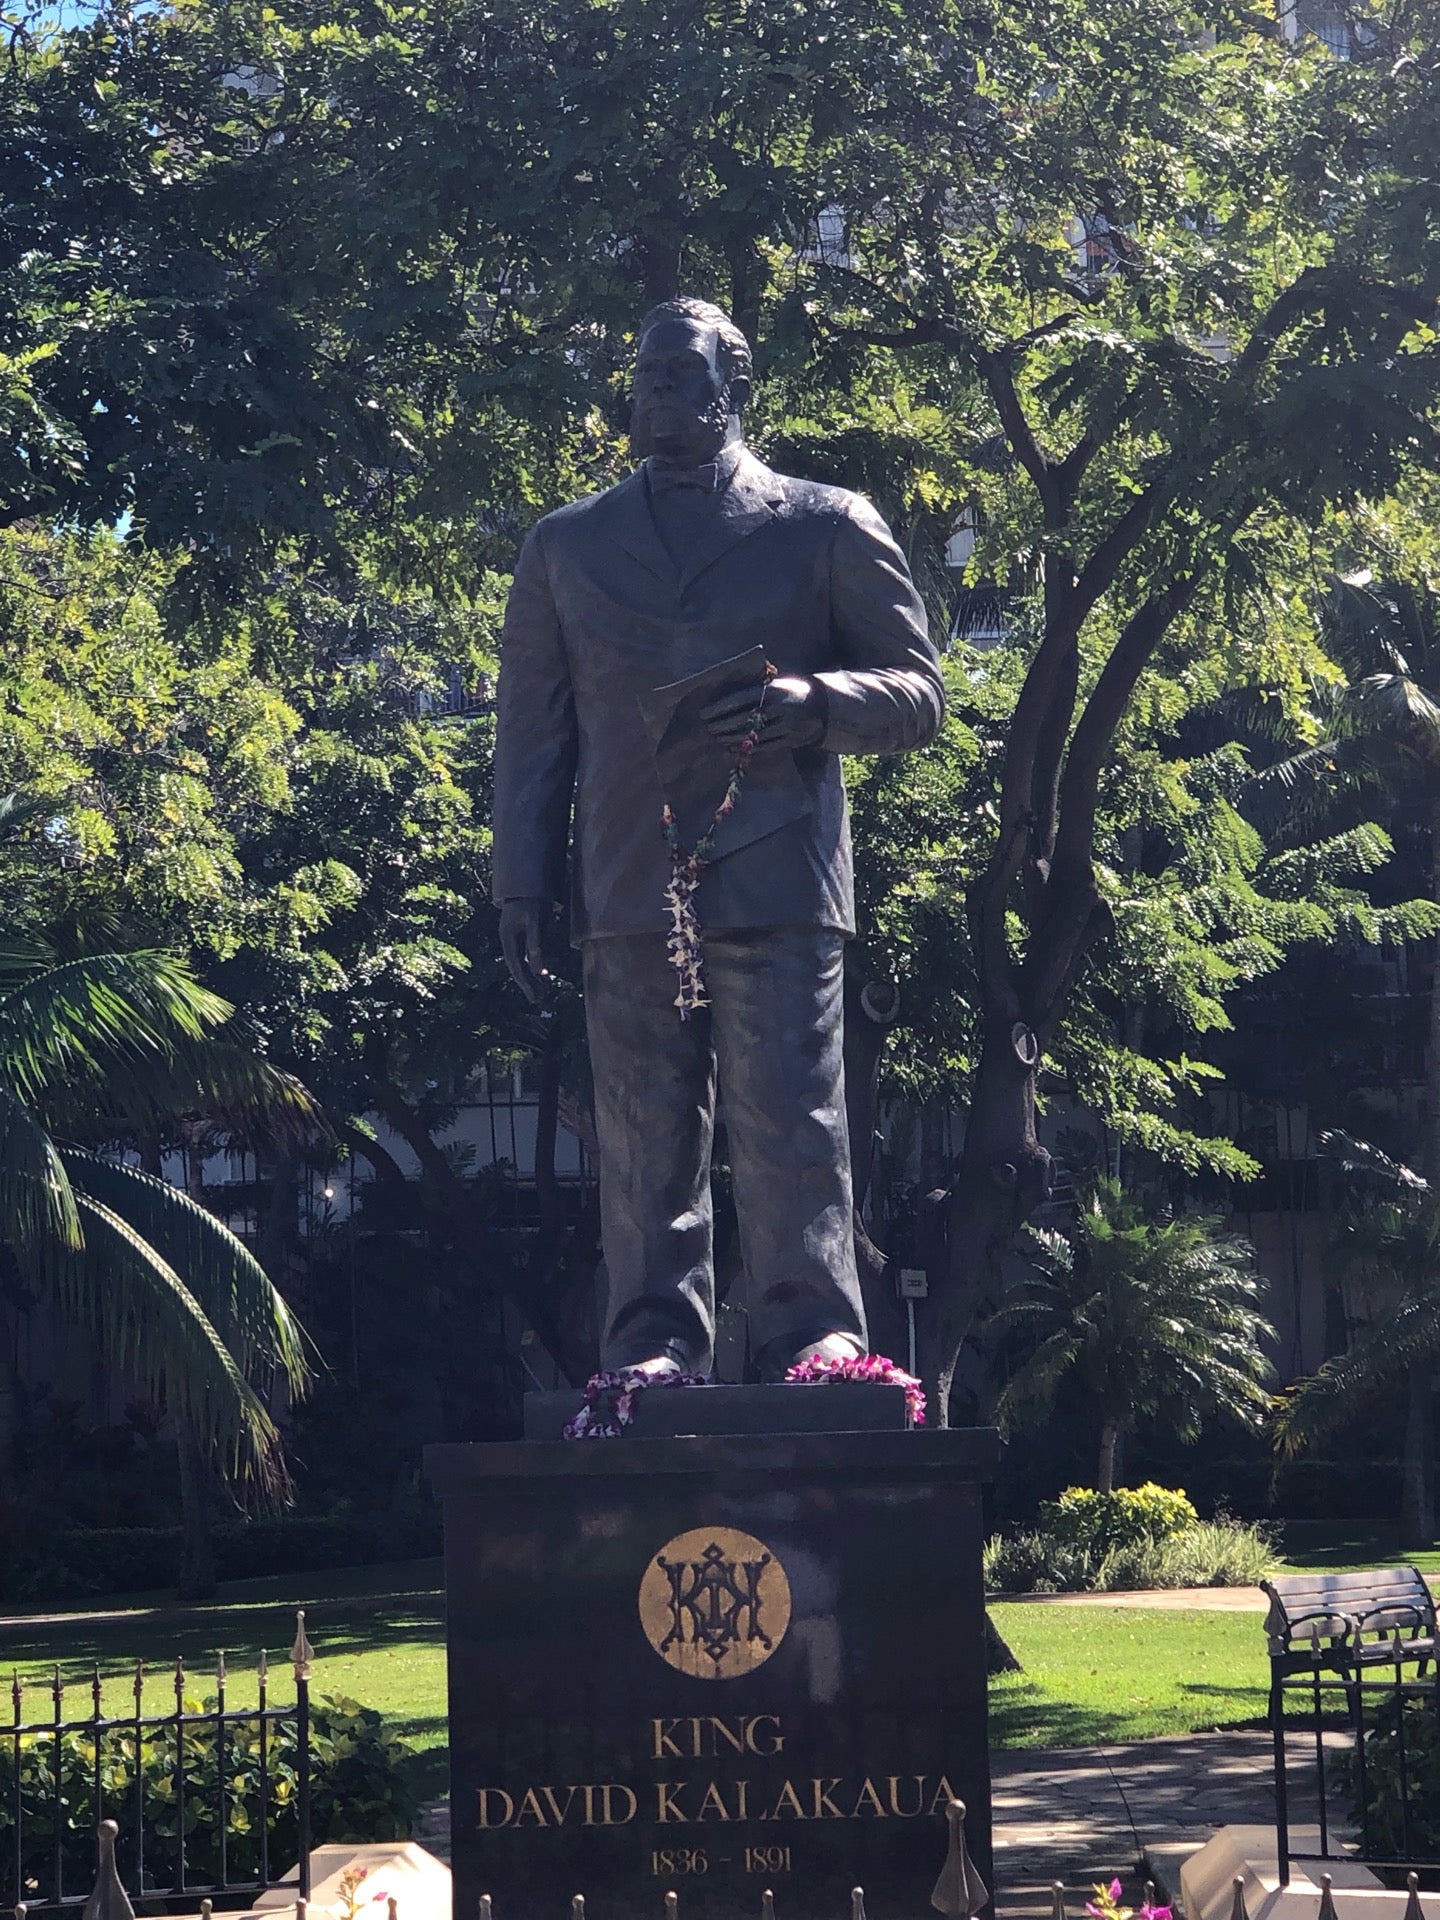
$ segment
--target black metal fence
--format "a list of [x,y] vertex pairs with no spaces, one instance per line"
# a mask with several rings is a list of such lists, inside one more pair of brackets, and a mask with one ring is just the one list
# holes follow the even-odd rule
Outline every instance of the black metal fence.
[[[1360,1857],[1375,1867],[1402,1870],[1440,1861],[1440,1674],[1435,1603],[1422,1576],[1412,1567],[1342,1575],[1292,1576],[1265,1584],[1272,1604],[1267,1626],[1271,1657],[1270,1722],[1274,1744],[1277,1857],[1280,1881],[1288,1884],[1291,1861],[1348,1857],[1350,1848],[1337,1846],[1332,1794],[1337,1787],[1358,1831]],[[1318,1850],[1300,1850],[1292,1839],[1292,1750],[1297,1736],[1307,1754],[1302,1773],[1312,1782],[1318,1825]]]
[[[57,1909],[84,1905],[93,1885],[95,1834],[107,1820],[115,1823],[114,1867],[132,1900],[257,1893],[273,1887],[293,1888],[302,1901],[310,1897],[311,1801],[310,1646],[301,1611],[291,1655],[294,1701],[276,1704],[265,1654],[258,1661],[255,1705],[229,1704],[224,1654],[218,1655],[206,1698],[196,1699],[182,1660],[165,1683],[174,1703],[163,1713],[146,1712],[147,1676],[142,1662],[134,1668],[127,1711],[106,1714],[100,1670],[78,1688],[62,1681],[59,1668],[43,1688],[11,1681],[11,1725],[0,1728],[0,1889],[10,1889],[16,1909]],[[28,1718],[27,1697],[49,1693],[49,1711]],[[83,1711],[66,1713],[66,1695],[89,1695]],[[281,1879],[274,1867],[296,1861]]]

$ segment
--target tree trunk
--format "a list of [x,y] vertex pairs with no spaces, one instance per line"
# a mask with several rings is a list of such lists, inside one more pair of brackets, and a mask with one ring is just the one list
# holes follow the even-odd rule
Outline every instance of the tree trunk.
[[1434,1545],[1435,1525],[1431,1438],[1433,1381],[1431,1363],[1425,1359],[1411,1366],[1408,1371],[1400,1527],[1400,1545],[1404,1550],[1427,1549]]
[[921,1340],[922,1370],[931,1425],[946,1426],[955,1365],[978,1308],[987,1297],[998,1298],[1003,1286],[1003,1266],[1019,1226],[1049,1194],[1052,1161],[1035,1133],[1035,1044],[1028,1030],[992,1020],[988,1025],[977,1070],[959,1173],[944,1203],[943,1255],[928,1265],[930,1288]]
[[858,1214],[863,1210],[873,1175],[878,1111],[878,1085],[880,1065],[892,1020],[872,1016],[861,1003],[866,984],[862,964],[846,966],[844,978],[844,1078],[854,1206]]
[[215,1559],[209,1512],[210,1466],[204,1451],[190,1433],[182,1429],[177,1434],[177,1457],[182,1533],[181,1555],[177,1583],[178,1597],[186,1603],[212,1598],[217,1584]]
[[287,1247],[294,1229],[295,1215],[295,1186],[297,1159],[293,1154],[282,1153],[277,1159],[266,1189],[264,1208],[260,1218],[255,1256],[272,1281],[280,1287],[284,1274]]
[[[1425,1095],[1426,1105],[1423,1172],[1433,1186],[1440,1182],[1440,935],[1436,935],[1433,945],[1433,967],[1429,1003],[1429,1027],[1425,1069]],[[1430,799],[1429,816],[1431,877],[1431,898],[1440,903],[1440,794]]]
[[1118,1426],[1113,1421],[1106,1421],[1102,1426],[1100,1438],[1096,1483],[1097,1491],[1103,1494],[1108,1494],[1114,1491],[1119,1440]]

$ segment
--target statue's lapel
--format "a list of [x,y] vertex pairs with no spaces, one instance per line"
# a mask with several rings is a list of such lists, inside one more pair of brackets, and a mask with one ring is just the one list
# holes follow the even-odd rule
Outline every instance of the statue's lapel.
[[747,451],[743,454],[721,504],[723,509],[710,528],[697,543],[680,571],[680,588],[682,595],[691,583],[733,547],[773,519],[783,490],[777,476]]
[[638,468],[611,491],[608,529],[616,543],[640,565],[657,578],[673,588],[677,582],[677,573],[656,528],[642,469]]

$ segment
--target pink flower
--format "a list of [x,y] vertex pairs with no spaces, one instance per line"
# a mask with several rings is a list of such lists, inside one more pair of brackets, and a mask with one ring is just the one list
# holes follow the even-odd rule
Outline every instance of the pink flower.
[[905,1390],[907,1408],[912,1425],[923,1423],[926,1401],[920,1382],[883,1355],[867,1354],[841,1359],[814,1358],[791,1367],[785,1377],[788,1383],[810,1384],[834,1381],[858,1381],[902,1386]]

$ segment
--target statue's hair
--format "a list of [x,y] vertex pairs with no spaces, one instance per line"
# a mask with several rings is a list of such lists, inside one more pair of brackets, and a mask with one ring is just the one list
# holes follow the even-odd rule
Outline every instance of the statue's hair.
[[677,297],[659,304],[646,313],[639,325],[637,341],[655,324],[664,319],[681,319],[693,321],[714,330],[718,339],[727,377],[732,381],[737,378],[750,379],[752,372],[752,353],[750,344],[743,333],[723,310],[710,302],[690,297]]

